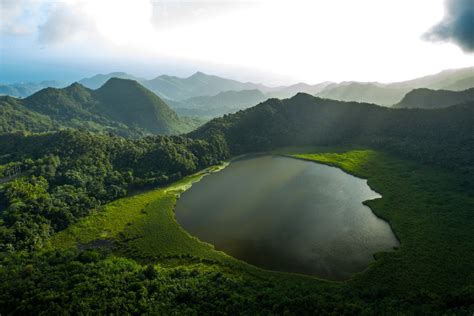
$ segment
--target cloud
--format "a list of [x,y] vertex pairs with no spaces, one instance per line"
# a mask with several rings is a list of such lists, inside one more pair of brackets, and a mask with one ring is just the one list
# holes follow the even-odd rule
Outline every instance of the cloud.
[[48,45],[52,44],[61,43],[65,41],[74,39],[81,36],[88,36],[88,34],[94,34],[95,24],[92,18],[88,16],[80,2],[78,3],[66,3],[58,3],[52,7],[45,22],[38,26],[38,41],[42,44]]
[[258,2],[254,0],[185,0],[152,0],[152,23],[157,28],[170,28],[193,23],[197,21],[204,20],[230,13],[243,8],[248,8]]
[[39,11],[41,6],[40,2],[33,0],[0,0],[0,33],[10,35],[25,35],[33,33],[36,27],[36,19],[40,17]]
[[425,34],[424,35],[425,40],[434,41],[452,42],[460,46],[463,51],[468,52],[474,52],[474,0],[445,0],[446,12],[442,21],[441,21]]

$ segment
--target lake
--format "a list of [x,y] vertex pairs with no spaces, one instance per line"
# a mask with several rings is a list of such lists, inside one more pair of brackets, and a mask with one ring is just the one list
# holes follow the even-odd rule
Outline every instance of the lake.
[[182,194],[176,205],[176,217],[178,222],[191,234],[234,257],[256,266],[271,270],[299,273],[334,280],[347,279],[353,274],[364,270],[373,259],[373,253],[391,250],[399,244],[387,222],[375,216],[363,201],[382,197],[367,186],[367,181],[350,175],[336,168],[312,162],[280,156],[261,156],[247,156],[234,161],[223,170],[205,177]]

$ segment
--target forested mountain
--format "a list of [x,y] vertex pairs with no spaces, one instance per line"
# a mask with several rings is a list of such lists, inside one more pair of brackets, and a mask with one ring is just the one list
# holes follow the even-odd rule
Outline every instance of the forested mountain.
[[192,120],[181,118],[172,110],[157,96],[135,81],[130,80],[113,78],[97,90],[91,90],[77,83],[62,89],[48,88],[42,90],[23,100],[5,97],[0,100],[0,109],[4,114],[0,131],[9,132],[21,130],[36,131],[43,131],[56,130],[67,127],[74,128],[84,128],[92,131],[109,132],[127,136],[138,136],[148,134],[177,134],[191,130],[198,124]]
[[[160,97],[170,101],[187,101],[184,103],[190,104],[189,99],[200,96],[207,96],[211,97],[226,91],[259,90],[268,97],[283,98],[289,98],[300,92],[306,93],[325,98],[343,101],[352,101],[372,103],[388,106],[398,103],[406,93],[414,89],[423,88],[452,90],[456,91],[468,89],[474,87],[474,67],[442,71],[436,74],[406,81],[386,84],[374,82],[368,83],[351,81],[338,83],[324,82],[312,85],[304,83],[300,83],[288,86],[269,87],[262,84],[248,82],[246,83],[198,72],[187,78],[183,78],[172,76],[162,75],[150,80],[138,77],[122,72],[115,72],[107,74],[99,74],[92,77],[79,80],[82,85],[91,89],[97,89],[108,80],[112,78],[131,79],[139,82]],[[60,83],[46,81],[38,84],[31,83],[27,84],[5,85],[0,85],[0,94],[22,97],[28,96],[46,87],[61,87]],[[218,111],[211,100],[209,106],[215,109],[207,113],[200,110],[196,113],[182,111],[193,116],[211,117],[230,112],[224,109]],[[245,108],[247,104],[242,106],[231,111]],[[184,109],[191,106],[176,106]],[[225,109],[229,104],[223,104]]]
[[213,96],[203,96],[195,97],[181,101],[177,101],[167,100],[167,102],[179,115],[204,118],[213,118],[244,109],[255,105],[267,99],[267,96],[265,95],[259,90],[253,89],[255,90],[230,91],[225,91]]
[[392,109],[370,104],[337,101],[322,99],[301,93],[290,99],[271,99],[252,108],[211,121],[190,134],[191,137],[206,139],[217,134],[222,136],[227,140],[231,153],[235,154],[272,149],[287,146],[352,144],[382,148],[413,159],[417,159],[427,163],[455,166],[473,172],[474,158],[471,153],[474,148],[474,102],[443,109],[432,110],[414,109]]
[[474,101],[474,88],[463,91],[434,90],[423,88],[421,89],[416,89],[408,93],[399,103],[394,105],[395,108],[426,108],[428,109],[441,108],[463,103],[467,102]]
[[93,89],[97,89],[99,88],[109,80],[112,78],[127,79],[138,81],[142,81],[146,79],[137,77],[127,73],[123,72],[111,72],[113,73],[103,74],[98,74],[91,77],[85,78],[78,81],[79,83],[88,88]]
[[0,134],[18,131],[43,132],[50,130],[56,130],[60,129],[62,125],[47,116],[30,110],[23,105],[22,100],[7,96],[0,97]]
[[121,122],[128,126],[140,128],[155,134],[177,134],[189,128],[166,103],[150,91],[135,81],[122,79],[112,78],[105,83],[102,87],[94,91],[93,95],[98,101],[95,111],[115,121]]
[[60,88],[65,86],[66,84],[56,81],[43,81],[38,83],[32,82],[25,83],[5,84],[0,84],[0,95],[5,95],[22,98],[30,95],[40,90],[45,88],[50,87]]

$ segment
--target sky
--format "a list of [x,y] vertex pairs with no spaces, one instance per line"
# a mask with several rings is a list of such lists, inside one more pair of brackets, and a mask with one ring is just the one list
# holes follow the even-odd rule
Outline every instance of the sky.
[[51,80],[73,81],[99,73],[122,71],[146,78],[152,78],[162,74],[188,76],[197,71],[248,81],[262,82],[271,85],[301,82],[316,83],[323,81],[346,81],[350,80],[390,82],[406,80],[447,69],[474,66],[474,0],[258,0],[252,1],[204,0],[0,0],[0,83]]

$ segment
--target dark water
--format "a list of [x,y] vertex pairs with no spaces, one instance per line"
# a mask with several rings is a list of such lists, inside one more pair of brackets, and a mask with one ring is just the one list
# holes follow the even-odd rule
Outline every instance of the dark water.
[[222,171],[205,177],[182,195],[177,204],[176,211],[177,220],[188,232],[204,241],[214,244],[216,248],[256,266],[273,270],[301,273],[336,280],[345,279],[367,267],[375,252],[391,250],[398,242],[387,223],[374,215],[370,209],[361,203],[381,196],[370,189],[364,180],[349,175],[336,168],[310,162],[278,156],[260,156],[241,159],[232,163]]

